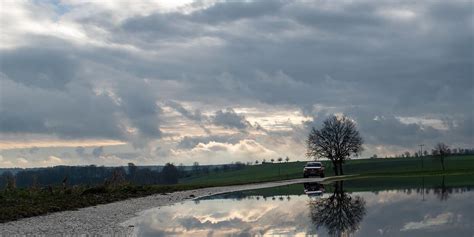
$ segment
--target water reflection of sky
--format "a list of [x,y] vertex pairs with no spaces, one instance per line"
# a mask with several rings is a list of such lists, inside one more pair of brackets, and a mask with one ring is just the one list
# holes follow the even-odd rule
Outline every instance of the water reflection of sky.
[[[162,207],[148,210],[138,217],[130,220],[124,224],[135,226],[135,233],[140,236],[263,236],[304,236],[308,235],[321,236],[328,236],[328,231],[324,226],[317,229],[310,216],[309,202],[316,199],[303,195],[279,195],[274,197],[250,196],[241,199],[227,198],[207,199],[196,202],[191,201],[166,207]],[[354,236],[474,236],[474,195],[474,191],[450,192],[448,198],[440,198],[440,194],[430,190],[426,193],[409,190],[399,191],[364,192],[346,193],[350,199],[355,200],[358,196],[365,201],[365,214],[358,225],[358,229],[351,234]],[[322,198],[328,198],[330,194],[326,193]]]

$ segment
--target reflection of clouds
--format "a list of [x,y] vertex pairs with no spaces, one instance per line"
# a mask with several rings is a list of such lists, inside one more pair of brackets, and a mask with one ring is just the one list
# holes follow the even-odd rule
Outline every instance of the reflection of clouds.
[[[271,197],[266,201],[262,198],[258,199],[254,196],[238,199],[224,199],[220,198],[200,200],[199,205],[189,202],[148,210],[138,217],[129,221],[125,225],[135,225],[137,236],[253,236],[257,235],[262,236],[304,236],[309,233],[319,236],[327,236],[327,232],[323,230],[316,230],[309,220],[308,197],[304,195],[300,196],[291,195],[291,199],[287,201],[270,201]],[[427,192],[423,202],[421,195],[415,192],[393,191],[382,191],[377,193],[367,192],[350,193],[351,196],[361,196],[366,202],[367,212],[360,224],[360,229],[352,234],[356,236],[446,236],[455,232],[455,236],[471,236],[474,231],[474,206],[470,205],[474,197],[474,192],[468,191],[461,193],[455,193],[447,200],[442,202],[438,199],[433,191]]]
[[405,200],[417,200],[419,196],[415,193],[408,194],[394,190],[392,190],[388,191],[378,192],[377,194],[369,192],[365,192],[361,194],[364,199],[365,200],[368,207],[385,203],[389,203],[404,199]]
[[127,224],[138,223],[134,224],[141,230],[138,231],[140,236],[144,236],[156,230],[167,235],[182,235],[205,236],[212,233],[213,236],[232,235],[267,235],[276,234],[289,235],[293,236],[300,232],[306,233],[306,216],[300,213],[307,213],[306,206],[301,204],[306,197],[294,197],[291,202],[285,202],[285,206],[278,202],[265,202],[254,199],[249,199],[238,201],[223,202],[222,200],[202,200],[198,206],[190,202],[186,202],[181,205],[176,205],[168,207],[164,207],[144,212],[141,217],[130,220]]
[[405,224],[401,231],[413,230],[422,229],[430,229],[434,227],[445,225],[449,223],[452,223],[457,222],[457,219],[462,217],[460,215],[456,216],[452,213],[450,212],[446,212],[448,213],[443,213],[438,215],[434,217],[429,216],[431,215],[426,215],[422,221],[416,222],[409,222]]
[[[433,191],[428,189],[424,196],[424,202],[422,193],[403,191],[386,191],[380,192],[377,194],[365,192],[360,194],[367,202],[367,214],[362,224],[358,236],[391,236],[395,235],[410,236],[448,236],[455,233],[455,236],[471,236],[474,231],[474,207],[470,204],[474,197],[474,192],[460,192],[456,193],[449,199],[441,202]],[[443,213],[452,213],[453,219],[447,224],[442,224],[441,218],[446,218],[449,216]],[[426,228],[420,228],[423,223]]]

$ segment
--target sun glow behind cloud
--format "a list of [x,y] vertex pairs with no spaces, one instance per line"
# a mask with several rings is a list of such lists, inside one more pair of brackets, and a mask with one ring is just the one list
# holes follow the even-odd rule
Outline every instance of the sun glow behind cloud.
[[127,143],[126,142],[111,140],[28,140],[24,141],[19,140],[15,141],[16,140],[0,140],[0,150],[15,149],[38,148],[49,148],[54,147],[58,148],[62,147],[66,148],[67,147],[88,147],[109,146],[123,145]]

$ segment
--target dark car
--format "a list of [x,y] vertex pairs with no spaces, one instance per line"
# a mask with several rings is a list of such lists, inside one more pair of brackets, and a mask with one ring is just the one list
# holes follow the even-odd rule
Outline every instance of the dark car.
[[325,177],[324,172],[324,167],[321,162],[308,162],[304,168],[303,173],[303,177],[306,178],[312,176],[318,176],[322,178]]

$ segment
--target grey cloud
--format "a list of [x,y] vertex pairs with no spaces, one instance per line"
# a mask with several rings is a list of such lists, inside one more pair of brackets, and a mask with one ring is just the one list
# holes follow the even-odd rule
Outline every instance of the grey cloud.
[[220,110],[216,112],[212,119],[213,124],[224,127],[225,128],[232,128],[242,130],[244,130],[252,126],[250,124],[244,117],[245,116],[237,114],[233,109],[229,108],[225,110]]
[[[338,106],[350,104],[356,105],[369,104],[379,110],[383,109],[388,110],[395,109],[404,114],[417,114],[421,107],[425,111],[452,111],[457,109],[449,107],[454,101],[461,103],[463,107],[471,103],[469,99],[472,92],[472,85],[469,79],[472,74],[472,55],[461,49],[472,48],[472,31],[468,30],[468,21],[473,13],[455,11],[467,3],[462,1],[450,4],[458,16],[452,15],[447,22],[454,22],[467,30],[458,37],[452,37],[451,28],[435,29],[444,20],[435,18],[436,13],[429,4],[418,6],[404,2],[405,9],[413,10],[416,16],[413,23],[396,22],[387,20],[377,11],[401,8],[395,4],[375,2],[337,4],[331,4],[329,9],[297,2],[280,6],[278,11],[273,11],[270,19],[265,18],[241,17],[249,21],[241,24],[264,35],[273,35],[268,40],[251,34],[229,34],[226,27],[235,28],[235,31],[244,30],[231,23],[224,26],[214,25],[214,30],[210,31],[205,27],[193,27],[194,32],[185,39],[193,39],[199,36],[215,37],[225,42],[225,47],[212,49],[205,48],[210,63],[201,63],[196,65],[194,58],[176,56],[179,61],[178,65],[165,65],[168,69],[183,65],[194,65],[185,78],[190,78],[186,83],[193,84],[194,96],[199,98],[199,93],[209,93],[214,96],[223,96],[227,98],[255,99],[268,103],[288,103],[300,106],[316,103],[331,103]],[[280,72],[293,79],[295,88],[271,81],[267,84],[259,81],[260,73],[252,74],[252,71],[260,71],[271,76]],[[298,33],[297,29],[307,30],[305,26],[314,27],[318,30],[290,38],[283,37],[284,32],[293,32]],[[327,75],[339,83],[339,87],[326,84]],[[222,70],[228,72],[225,85],[218,75]],[[431,28],[420,35],[421,24],[428,24]],[[148,17],[134,19],[138,21],[153,21]],[[287,24],[285,28],[277,27],[283,23]],[[221,5],[233,5],[224,1]],[[459,59],[455,64],[448,62]],[[183,36],[175,36],[179,41]],[[430,105],[423,101],[433,101]],[[184,18],[179,18],[183,21],[191,21]],[[447,81],[456,81],[452,85]],[[208,78],[200,81],[201,77]],[[174,17],[169,19],[171,23]]]
[[78,147],[77,146],[75,150],[76,152],[80,157],[84,156],[85,152],[85,148],[81,146]]
[[107,96],[94,94],[90,89],[78,83],[71,82],[68,86],[68,90],[59,92],[40,88],[36,89],[16,83],[3,77],[1,80],[2,88],[2,97],[0,109],[2,116],[0,119],[0,131],[7,133],[27,133],[54,134],[66,138],[109,138],[120,139],[122,134],[115,115],[116,109],[112,101]]
[[335,29],[342,31],[348,31],[352,32],[369,30],[371,28],[380,27],[385,23],[384,19],[374,13],[377,8],[377,4],[359,3],[348,3],[337,6],[326,3],[318,4],[290,4],[285,10],[286,14],[302,24],[331,32]]
[[413,123],[409,124],[403,123],[392,114],[381,114],[362,108],[353,108],[345,113],[356,121],[362,135],[369,144],[382,145],[387,144],[400,146],[409,149],[414,149],[420,143],[424,143],[429,146],[433,146],[438,142],[443,142],[451,144],[456,143],[462,146],[468,147],[473,145],[471,139],[473,135],[472,122],[472,117],[456,117],[455,119],[457,126],[448,126],[446,130],[439,130],[432,127]]
[[156,105],[156,95],[149,89],[145,83],[139,82],[127,83],[129,82],[123,82],[120,86],[118,93],[121,99],[121,107],[130,120],[133,126],[137,128],[141,135],[152,138],[160,138],[162,134],[159,128],[159,115],[161,112],[161,108]]
[[177,36],[195,36],[201,34],[198,30],[192,27],[199,25],[197,23],[209,25],[222,24],[244,19],[255,18],[273,14],[285,5],[285,1],[257,1],[241,2],[230,1],[226,2],[219,2],[207,8],[187,14],[179,13],[157,13],[142,17],[142,16],[128,19],[121,24],[121,28],[129,32],[142,33],[141,35],[151,40],[150,35],[145,32],[154,32],[160,35],[159,40]]
[[[191,111],[185,108],[179,103],[175,101],[167,101],[166,105],[174,109],[186,118],[196,122],[210,135],[210,131],[203,125],[207,124],[211,124],[224,127],[225,128],[233,128],[243,130],[253,127],[245,118],[245,116],[237,114],[232,108],[228,108],[225,110],[217,110],[213,116],[206,116],[202,114],[200,110]],[[259,125],[258,129],[262,130],[263,128]]]
[[0,61],[0,68],[2,73],[6,75],[10,79],[28,86],[47,88],[64,89],[66,84],[72,80],[76,74],[77,66],[76,64],[80,63],[71,56],[66,54],[60,50],[54,50],[30,47],[31,48],[12,49],[1,52],[2,58]]
[[218,2],[212,6],[201,11],[197,11],[190,16],[190,20],[192,20],[214,24],[222,23],[244,19],[248,19],[260,17],[273,14],[281,8],[286,2],[277,0],[275,1],[248,1],[246,2],[238,1]]
[[[108,58],[116,55],[112,54],[107,57],[92,58],[87,50],[73,47],[67,43],[52,38],[51,42],[62,43],[72,47],[56,47],[52,45],[45,44],[42,49],[19,48],[14,50],[1,51],[2,57],[1,73],[0,78],[2,87],[0,112],[4,115],[0,119],[0,131],[7,133],[26,133],[53,134],[63,138],[107,138],[121,140],[132,139],[137,144],[161,137],[159,114],[161,110],[156,104],[157,99],[156,95],[142,79],[138,79],[128,74],[120,73],[111,66]],[[95,86],[108,83],[116,93],[120,100],[120,105],[107,93],[97,93]],[[123,121],[127,121],[138,131],[138,135],[131,137],[127,135],[123,126]],[[23,62],[19,59],[29,56],[24,52],[31,52],[33,57]],[[11,67],[8,63],[18,62],[16,67]],[[30,65],[37,61],[39,65]],[[74,58],[74,65],[72,62],[70,58]],[[47,81],[42,80],[47,77]]]
[[32,154],[38,153],[37,152],[41,149],[37,147],[33,147],[29,149],[29,153]]
[[103,146],[99,146],[101,147],[97,147],[93,149],[92,154],[94,157],[98,157],[102,155],[103,153],[104,155],[104,150]]
[[182,115],[187,118],[191,120],[200,122],[206,119],[202,114],[200,110],[190,111],[185,108],[180,104],[177,102],[173,101],[169,101],[165,104],[171,107],[177,111]]
[[165,103],[167,104],[165,105],[169,106],[174,109],[187,119],[197,122],[200,127],[208,134],[211,134],[211,131],[206,127],[204,123],[208,123],[209,118],[206,116],[202,115],[201,111],[198,109],[191,111],[185,108],[179,103],[175,101],[169,101]]

